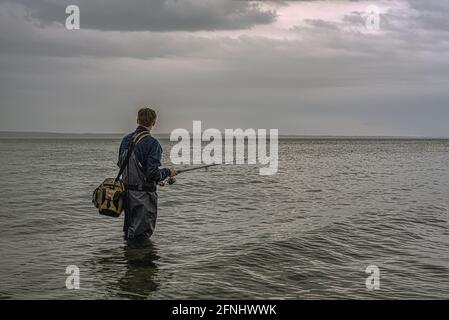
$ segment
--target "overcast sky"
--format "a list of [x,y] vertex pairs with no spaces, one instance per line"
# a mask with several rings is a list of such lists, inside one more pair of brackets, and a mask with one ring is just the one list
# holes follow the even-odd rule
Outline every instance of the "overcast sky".
[[[236,0],[14,0],[0,0],[0,131],[31,131],[108,133],[129,131],[134,127],[136,110],[145,104],[154,107],[160,116],[156,132],[169,132],[175,128],[191,128],[193,120],[203,120],[203,128],[278,128],[281,134],[334,135],[396,135],[449,136],[449,0],[345,1],[264,1],[260,2]],[[71,3],[80,7],[81,30],[65,29],[66,8]],[[380,30],[366,28],[367,6],[375,4],[380,10]]]

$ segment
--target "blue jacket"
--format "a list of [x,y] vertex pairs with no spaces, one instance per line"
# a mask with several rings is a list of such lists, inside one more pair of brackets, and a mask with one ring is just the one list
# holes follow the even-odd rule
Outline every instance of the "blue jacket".
[[[158,169],[161,165],[162,148],[159,142],[152,136],[147,136],[140,141],[135,147],[134,151],[135,155],[140,163],[142,164],[144,172],[148,171],[153,172],[152,177],[157,182],[161,180],[165,180],[170,174],[170,169],[166,168]],[[134,135],[143,131],[148,130],[140,125],[134,132],[129,134],[124,137],[121,143],[119,150],[119,160],[121,154],[128,149],[132,141]]]

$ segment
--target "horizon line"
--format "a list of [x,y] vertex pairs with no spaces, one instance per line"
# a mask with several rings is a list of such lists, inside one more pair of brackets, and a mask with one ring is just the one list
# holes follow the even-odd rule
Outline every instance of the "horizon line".
[[[417,135],[349,135],[327,134],[279,134],[279,138],[286,137],[311,137],[344,138],[385,138],[418,139],[449,139],[449,136],[439,136]],[[16,134],[20,135],[27,134],[33,134],[56,135],[60,134],[67,135],[79,136],[86,135],[96,136],[119,135],[125,135],[130,132],[121,132],[109,133],[99,132],[95,133],[89,132],[68,132],[46,131],[0,131],[0,135],[5,134]],[[171,133],[158,132],[154,132],[155,135],[165,135],[169,136]]]

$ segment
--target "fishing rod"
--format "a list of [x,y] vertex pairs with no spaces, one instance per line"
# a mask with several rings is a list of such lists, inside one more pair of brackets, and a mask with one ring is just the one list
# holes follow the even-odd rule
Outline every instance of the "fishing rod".
[[196,167],[193,167],[181,169],[177,169],[176,171],[178,174],[181,173],[196,170],[205,169],[207,171],[209,167],[215,166],[219,164],[207,164],[209,165],[204,165]]
[[[178,169],[176,170],[177,174],[183,173],[185,172],[197,170],[204,169],[207,171],[209,167],[215,166],[219,164],[211,164],[194,167],[186,168],[182,169]],[[177,180],[173,177],[169,177],[167,180],[168,184],[171,185],[175,183],[176,181]]]

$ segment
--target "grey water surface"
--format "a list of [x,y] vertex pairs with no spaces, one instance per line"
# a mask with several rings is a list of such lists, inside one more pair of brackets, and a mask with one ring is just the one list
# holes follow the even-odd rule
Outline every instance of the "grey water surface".
[[[105,178],[115,176],[119,138],[53,139],[0,139],[0,299],[103,299],[226,298],[310,299],[359,298],[366,299],[449,298],[449,140],[403,139],[290,139],[279,141],[279,173],[273,176],[260,176],[255,165],[226,165],[214,167],[207,172],[195,171],[179,176],[177,184],[159,189],[159,216],[152,244],[135,248],[123,243],[121,231],[123,218],[101,217],[91,203],[92,190]],[[377,265],[380,271],[380,290],[367,291],[365,269],[370,265]],[[80,268],[80,290],[66,289],[66,267],[74,264]],[[168,165],[169,141],[160,141],[165,150],[163,163]]]

